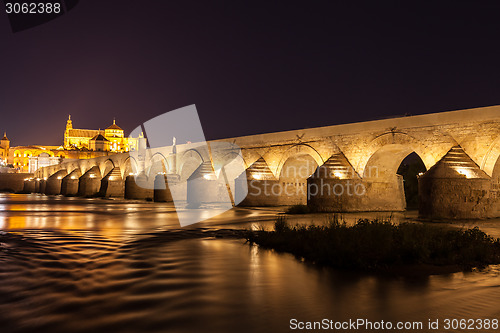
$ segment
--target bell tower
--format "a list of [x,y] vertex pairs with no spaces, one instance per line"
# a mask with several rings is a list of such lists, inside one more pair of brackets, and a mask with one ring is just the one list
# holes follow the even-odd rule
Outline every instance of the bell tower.
[[71,117],[71,115],[69,115],[66,126],[66,130],[73,129]]
[[3,137],[0,141],[0,157],[3,163],[4,162],[8,159],[9,154],[10,142],[10,141],[7,137],[5,131]]
[[0,147],[8,151],[8,150],[10,147],[10,140],[7,138],[6,133],[5,131],[3,137],[0,141]]
[[69,131],[72,129],[73,129],[71,117],[71,115],[69,115],[67,122],[65,131],[64,136],[64,148],[68,148],[69,146],[69,138],[68,140],[69,135]]

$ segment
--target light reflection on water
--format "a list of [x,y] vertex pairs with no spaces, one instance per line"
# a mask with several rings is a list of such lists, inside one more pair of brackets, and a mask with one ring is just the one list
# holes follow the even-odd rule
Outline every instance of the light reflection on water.
[[[34,331],[39,332],[148,332],[288,332],[290,318],[310,321],[324,319],[344,320],[361,318],[390,321],[408,320],[425,322],[429,319],[460,318],[500,318],[500,266],[493,266],[484,272],[460,273],[422,278],[393,278],[319,268],[300,262],[291,256],[246,245],[243,240],[207,238],[187,239],[186,232],[174,232],[179,227],[172,205],[140,202],[128,202],[93,199],[55,198],[33,195],[0,195],[0,227],[10,233],[0,236],[0,332]],[[236,209],[206,222],[191,226],[190,230],[202,227],[242,228],[265,226],[271,228],[277,211],[272,209]],[[290,216],[291,223],[324,223],[329,221],[324,213],[312,216]],[[500,227],[496,219],[476,222],[462,221],[466,225],[479,224],[498,236]],[[387,217],[391,214],[360,214],[344,215],[349,224],[359,218]],[[417,218],[409,214],[392,214],[392,219],[397,222]],[[158,235],[150,232],[173,230]]]

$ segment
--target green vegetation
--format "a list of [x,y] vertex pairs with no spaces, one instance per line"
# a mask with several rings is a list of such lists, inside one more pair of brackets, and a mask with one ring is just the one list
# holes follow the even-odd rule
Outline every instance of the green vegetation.
[[387,222],[360,220],[353,226],[348,226],[344,223],[340,223],[335,217],[328,226],[290,226],[282,215],[276,222],[273,231],[260,230],[248,232],[247,239],[251,244],[257,244],[263,248],[271,248],[281,252],[288,252],[299,258],[322,265],[340,268],[370,270],[387,270],[418,265],[429,267],[455,266],[459,270],[466,270],[487,265],[500,263],[500,239],[494,239],[477,228],[464,230],[412,223],[395,224]]

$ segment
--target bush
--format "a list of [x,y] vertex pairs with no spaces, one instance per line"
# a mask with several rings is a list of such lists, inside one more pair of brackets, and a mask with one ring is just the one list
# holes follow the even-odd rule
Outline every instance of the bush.
[[258,230],[248,232],[247,239],[251,244],[255,243],[264,248],[272,248],[278,251],[289,252],[300,258],[320,264],[341,268],[366,269],[384,269],[395,266],[414,265],[434,265],[438,266],[457,265],[465,269],[500,263],[500,240],[491,237],[477,228],[464,230],[412,223],[405,223],[397,225],[390,222],[379,221],[359,220],[354,226],[348,226],[344,223],[340,223],[336,217],[326,226],[289,226],[284,216],[280,216],[276,222],[273,231]]

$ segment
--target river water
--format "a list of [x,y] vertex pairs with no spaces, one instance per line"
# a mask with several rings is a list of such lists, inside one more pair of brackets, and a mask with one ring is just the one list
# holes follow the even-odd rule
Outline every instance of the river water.
[[[491,266],[483,271],[421,277],[391,277],[321,268],[300,261],[290,255],[249,246],[244,240],[230,237],[213,237],[212,230],[272,227],[278,209],[234,209],[206,222],[179,229],[175,211],[171,205],[148,202],[0,194],[0,314],[0,332],[290,332],[295,323],[319,321],[326,319],[338,322],[363,319],[375,326],[382,321],[395,325],[399,322],[415,325],[414,329],[393,331],[422,332],[495,332],[499,330],[445,329],[445,319],[500,319],[500,266]],[[478,226],[496,237],[500,237],[500,220],[462,221],[458,226]],[[292,223],[324,223],[326,215],[292,217]],[[372,214],[345,214],[346,221],[353,221],[360,217],[387,218],[390,214]],[[416,214],[392,214],[393,221],[416,221]],[[428,330],[428,320],[439,321],[439,330]],[[358,332],[390,331],[360,326]]]

